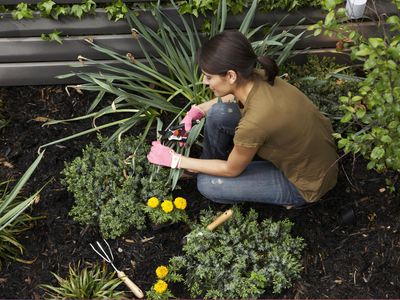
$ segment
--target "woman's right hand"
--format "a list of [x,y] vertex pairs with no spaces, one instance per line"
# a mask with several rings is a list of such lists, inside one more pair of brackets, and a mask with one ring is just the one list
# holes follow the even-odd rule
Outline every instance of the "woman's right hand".
[[194,104],[186,115],[181,122],[185,127],[185,131],[188,132],[192,127],[192,122],[198,120],[202,119],[205,115],[204,111],[197,106],[195,105]]

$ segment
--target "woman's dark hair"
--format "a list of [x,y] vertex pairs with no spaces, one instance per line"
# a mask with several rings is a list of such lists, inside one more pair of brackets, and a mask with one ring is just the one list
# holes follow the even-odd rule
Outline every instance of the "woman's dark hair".
[[248,39],[243,34],[238,31],[225,31],[216,35],[204,43],[198,51],[197,61],[201,69],[207,73],[211,74],[224,75],[230,70],[236,71],[240,80],[247,80],[252,78],[254,69],[258,61],[266,73],[267,77],[267,82],[272,85],[274,84],[274,80],[278,73],[279,69],[275,61],[271,58],[267,56],[261,56],[257,57]]

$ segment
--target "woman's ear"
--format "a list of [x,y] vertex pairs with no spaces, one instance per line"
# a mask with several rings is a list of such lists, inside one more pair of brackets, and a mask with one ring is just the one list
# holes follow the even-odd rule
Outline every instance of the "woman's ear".
[[229,70],[227,73],[227,77],[229,81],[230,84],[234,84],[237,80],[238,77],[236,72],[233,70]]

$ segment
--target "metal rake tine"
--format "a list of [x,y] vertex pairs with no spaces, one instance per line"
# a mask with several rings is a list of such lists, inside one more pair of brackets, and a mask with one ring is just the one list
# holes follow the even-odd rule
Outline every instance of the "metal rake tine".
[[[110,263],[110,260],[102,255],[99,251],[97,251],[95,247],[90,243],[91,248],[103,259],[107,262]],[[97,241],[98,245],[99,245],[99,244]]]
[[112,261],[114,261],[114,257],[112,251],[108,242],[104,239],[103,239],[109,250],[110,256],[111,254]]

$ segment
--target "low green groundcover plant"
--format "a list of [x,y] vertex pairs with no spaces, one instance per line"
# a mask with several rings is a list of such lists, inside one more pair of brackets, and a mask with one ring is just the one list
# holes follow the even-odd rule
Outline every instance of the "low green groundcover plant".
[[214,231],[210,231],[204,228],[213,220],[213,213],[209,211],[202,212],[200,223],[194,226],[193,230],[187,237],[187,243],[183,246],[183,255],[174,257],[170,261],[170,266],[175,272],[184,271],[185,275],[184,282],[192,297],[213,298],[255,298],[260,296],[268,289],[272,289],[273,293],[279,293],[284,289],[290,287],[295,279],[299,277],[303,268],[301,262],[301,252],[305,245],[302,238],[290,236],[292,224],[289,220],[274,222],[269,219],[264,219],[261,223],[257,221],[258,214],[252,209],[247,215],[243,214],[235,207],[233,217]]
[[47,285],[45,284],[41,285],[41,288],[46,291],[45,299],[127,299],[127,297],[123,291],[119,291],[115,289],[123,282],[115,276],[115,272],[108,272],[104,263],[102,266],[96,264],[91,267],[87,267],[81,268],[81,263],[79,262],[75,265],[69,265],[69,274],[65,279],[54,273],[52,273],[57,280],[58,286]]
[[75,198],[75,203],[69,214],[81,224],[99,224],[100,230],[105,238],[115,238],[120,236],[132,227],[139,229],[145,228],[145,214],[144,209],[147,200],[155,194],[162,198],[169,198],[169,188],[166,184],[169,174],[168,170],[159,168],[158,172],[151,172],[152,165],[147,162],[146,155],[149,150],[149,146],[141,144],[140,137],[126,137],[119,142],[115,141],[106,144],[105,138],[99,137],[101,146],[97,147],[92,144],[88,145],[83,151],[83,155],[66,164],[62,173],[64,176],[63,183]]

